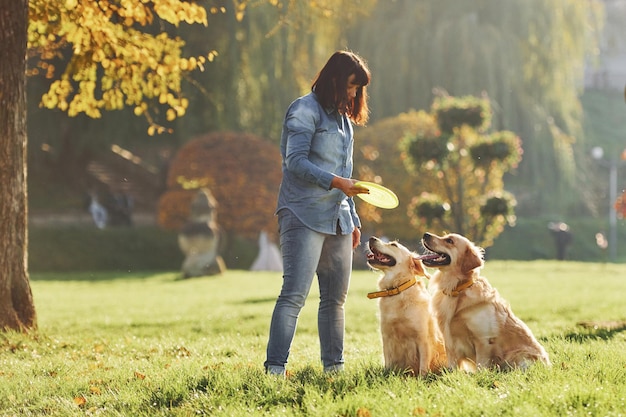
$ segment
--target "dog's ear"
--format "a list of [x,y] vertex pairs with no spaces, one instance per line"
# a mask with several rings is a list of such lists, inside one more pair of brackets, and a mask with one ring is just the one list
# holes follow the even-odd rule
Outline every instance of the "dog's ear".
[[473,245],[468,245],[462,257],[462,265],[461,263],[462,272],[467,273],[471,271],[476,268],[484,266],[483,259],[483,250]]
[[419,255],[413,254],[412,254],[410,258],[411,265],[414,275],[429,277],[429,276],[424,269],[421,261],[418,256]]

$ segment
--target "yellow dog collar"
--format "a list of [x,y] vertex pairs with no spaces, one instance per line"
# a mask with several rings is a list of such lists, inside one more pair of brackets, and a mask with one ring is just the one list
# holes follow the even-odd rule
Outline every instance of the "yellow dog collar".
[[456,297],[460,295],[464,290],[471,287],[474,283],[473,279],[471,279],[467,281],[458,285],[450,292],[448,292],[444,290],[443,291],[444,294],[449,296]]
[[416,284],[418,282],[414,276],[412,279],[403,283],[397,287],[394,287],[390,289],[375,292],[371,292],[366,295],[370,299],[397,295]]

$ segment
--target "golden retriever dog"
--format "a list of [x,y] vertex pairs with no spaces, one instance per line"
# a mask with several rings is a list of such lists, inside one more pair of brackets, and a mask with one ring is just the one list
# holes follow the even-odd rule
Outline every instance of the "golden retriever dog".
[[441,237],[430,233],[424,233],[421,244],[430,252],[420,258],[425,266],[437,269],[431,280],[433,296],[432,306],[444,338],[448,363],[448,367],[473,371],[477,368],[488,368],[506,370],[517,368],[525,368],[537,360],[550,366],[550,361],[545,349],[541,346],[525,323],[514,315],[509,305],[479,272],[484,265],[483,250],[459,234],[449,234]]
[[369,251],[367,255],[368,264],[372,269],[382,272],[378,282],[379,291],[367,294],[370,299],[379,299],[379,316],[385,368],[397,371],[403,371],[416,375],[424,375],[430,372],[436,372],[447,365],[442,337],[430,309],[430,294],[417,276],[427,276],[417,254],[412,252],[397,242],[386,243],[376,237],[371,237],[368,243]]

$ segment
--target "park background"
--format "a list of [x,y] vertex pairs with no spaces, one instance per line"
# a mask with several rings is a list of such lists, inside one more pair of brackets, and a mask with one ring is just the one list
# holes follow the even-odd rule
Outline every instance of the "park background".
[[[128,110],[104,112],[99,120],[40,107],[41,98],[52,80],[36,75],[28,79],[28,110],[29,262],[31,271],[106,270],[177,270],[184,258],[177,245],[177,228],[159,220],[163,196],[172,183],[167,177],[170,164],[187,144],[202,138],[225,143],[205,164],[222,168],[208,182],[223,211],[218,210],[218,221],[226,219],[224,256],[228,268],[247,269],[257,255],[257,235],[264,229],[275,227],[272,215],[276,189],[257,198],[247,198],[246,190],[270,188],[263,173],[278,169],[249,162],[261,153],[245,152],[245,144],[260,141],[276,151],[262,161],[277,161],[280,126],[287,105],[297,96],[307,92],[315,73],[335,49],[350,49],[365,57],[374,76],[369,93],[372,114],[368,126],[356,131],[355,174],[379,178],[398,193],[402,205],[396,210],[374,213],[364,225],[364,234],[378,234],[416,246],[422,231],[408,222],[407,207],[412,197],[424,190],[419,178],[411,178],[410,188],[393,182],[409,176],[400,159],[399,143],[421,111],[428,112],[435,98],[442,95],[488,97],[491,104],[493,130],[510,130],[520,137],[524,156],[516,169],[504,176],[504,188],[516,195],[515,224],[506,227],[487,250],[488,259],[550,259],[557,256],[548,223],[567,222],[574,237],[566,255],[568,260],[626,262],[626,225],[613,208],[612,193],[623,194],[626,174],[622,154],[626,145],[626,108],[623,93],[626,77],[626,2],[519,1],[504,5],[499,1],[407,1],[381,2],[373,1],[285,2],[280,9],[274,2],[249,2],[244,14],[226,2],[205,2],[207,8],[223,6],[223,12],[209,15],[209,24],[166,29],[186,40],[185,54],[194,55],[215,51],[215,59],[191,74],[183,90],[190,103],[185,116],[167,124],[172,132],[151,136],[145,119]],[[133,196],[133,225],[96,229],[87,210],[87,196],[95,191],[105,196],[123,192]],[[614,256],[597,244],[596,233],[610,234],[609,213],[616,216]],[[259,210],[269,214],[261,221],[248,221]],[[594,159],[592,149],[599,147],[604,150],[601,160]],[[614,191],[609,180],[611,166],[617,176]],[[238,226],[230,226],[229,214],[238,216]],[[360,210],[371,210],[359,201]]]
[[[187,116],[151,113],[173,133],[151,136],[159,127],[121,111],[109,111],[95,121],[37,105],[49,82],[33,73],[63,67],[67,54],[29,65],[29,137],[29,241],[23,240],[24,211],[4,220],[9,252],[20,256],[5,259],[6,289],[29,288],[22,248],[29,247],[33,299],[37,305],[37,316],[19,292],[3,293],[3,307],[18,300],[16,313],[26,313],[18,331],[6,330],[0,338],[0,416],[132,415],[137,416],[241,415],[436,416],[624,416],[626,396],[623,302],[625,263],[606,262],[609,254],[596,246],[595,233],[606,230],[610,201],[609,173],[616,174],[615,189],[622,184],[623,119],[623,1],[536,0],[504,1],[247,1],[201,2],[211,11],[208,28],[172,27],[159,20],[149,28],[183,35],[188,41],[186,53],[206,56],[205,71],[189,74]],[[402,203],[401,209],[376,212],[360,204],[369,228],[406,242],[416,240],[425,225],[413,217],[408,204],[419,191],[439,191],[407,170],[397,146],[429,120],[428,106],[443,95],[489,97],[493,131],[508,129],[521,137],[524,161],[505,175],[505,189],[516,194],[516,226],[509,225],[488,249],[484,273],[549,351],[553,367],[534,366],[526,372],[483,371],[472,375],[454,371],[426,378],[412,378],[383,370],[375,302],[366,298],[379,274],[364,270],[354,271],[347,313],[346,373],[325,376],[317,363],[316,303],[308,303],[301,316],[288,379],[267,378],[262,368],[268,320],[281,281],[279,272],[245,271],[256,251],[255,242],[259,226],[272,227],[275,185],[277,132],[287,102],[307,90],[311,77],[334,48],[350,48],[366,56],[381,80],[372,83],[372,122],[358,133],[357,170],[398,190]],[[227,234],[229,269],[217,278],[180,280],[176,221],[185,218],[184,199],[207,184],[220,202],[220,224]],[[65,23],[92,21],[86,11],[124,5],[128,14],[139,1],[30,1],[27,5],[40,12],[31,22],[43,31],[38,41],[58,40],[63,53],[64,39],[46,32],[57,8],[75,12]],[[86,212],[86,195],[120,193],[134,196],[133,222],[97,229]],[[575,239],[565,262],[541,259],[555,256],[546,225],[560,219],[571,225]],[[13,33],[9,11],[25,10],[27,2],[5,2],[1,34]],[[107,57],[87,50],[82,64],[110,64]],[[194,164],[211,175],[187,176]],[[53,107],[57,87],[41,103]],[[155,51],[162,43],[145,41],[146,50]],[[215,152],[201,157],[199,143]],[[81,109],[95,103],[78,99]],[[113,21],[132,27],[132,19]],[[16,183],[18,201],[25,188]],[[83,31],[74,25],[73,40]],[[143,106],[130,111],[141,117]],[[180,183],[174,165],[182,170]]]

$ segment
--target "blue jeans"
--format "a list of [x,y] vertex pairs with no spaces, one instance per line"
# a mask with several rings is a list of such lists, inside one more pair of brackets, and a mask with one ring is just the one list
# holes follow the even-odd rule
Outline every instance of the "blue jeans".
[[275,306],[271,321],[265,366],[268,373],[277,374],[284,374],[296,328],[299,314],[309,293],[315,273],[318,277],[320,297],[318,316],[318,329],[321,352],[321,360],[325,371],[342,370],[344,361],[343,353],[345,322],[344,305],[347,297],[352,267],[352,235],[327,235],[308,229],[290,210],[284,209],[279,212],[280,242],[283,260],[283,285]]

